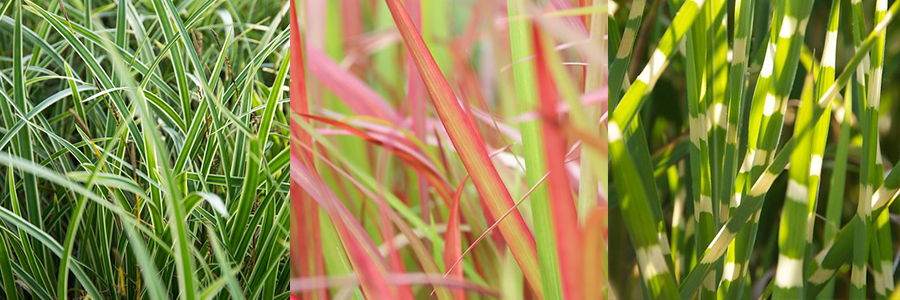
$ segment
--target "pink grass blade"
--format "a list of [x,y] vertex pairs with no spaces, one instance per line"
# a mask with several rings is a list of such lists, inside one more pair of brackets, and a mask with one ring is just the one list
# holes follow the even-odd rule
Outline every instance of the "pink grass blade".
[[389,283],[386,262],[357,220],[327,186],[323,180],[295,157],[291,158],[291,180],[297,183],[314,198],[330,217],[346,250],[348,258],[355,272],[359,276],[364,295],[370,299],[409,299],[400,294],[394,286]]
[[363,34],[362,13],[361,0],[342,0],[340,4],[342,12],[342,28],[345,39],[351,39]]
[[401,124],[401,118],[393,108],[376,92],[364,82],[353,74],[342,68],[324,53],[319,49],[311,45],[307,45],[306,51],[307,51],[310,72],[327,88],[358,114],[374,117],[388,121],[395,124]]
[[[496,219],[503,214],[505,210],[514,205],[513,200],[487,154],[483,141],[471,138],[480,136],[474,126],[464,114],[448,82],[444,77],[403,5],[400,0],[385,0],[389,9],[409,51],[412,55],[424,80],[427,89],[438,114],[445,126],[452,142],[456,148],[464,165],[469,172],[476,187],[491,215]],[[506,222],[500,223],[500,231],[534,292],[540,299],[543,294],[538,269],[534,239],[518,211],[514,211]]]
[[418,153],[413,149],[412,143],[406,143],[379,136],[375,136],[345,123],[335,120],[323,117],[305,114],[301,114],[302,117],[311,119],[346,130],[350,134],[362,138],[366,141],[377,146],[382,146],[394,154],[423,177],[423,179],[434,187],[436,192],[441,198],[445,199],[445,204],[450,205],[451,199],[450,188],[445,180],[438,172],[437,167],[425,158],[424,154]]
[[[291,254],[295,272],[302,277],[320,277],[325,275],[324,261],[319,224],[319,208],[313,199],[296,183],[292,180],[290,189],[292,213],[295,218],[293,223],[296,230],[291,230]],[[290,70],[291,74],[290,88],[290,105],[294,114],[308,113],[308,104],[306,95],[303,41],[299,28],[298,7],[296,0],[291,0],[291,16],[290,20],[291,32],[290,36],[291,54]],[[309,152],[299,147],[291,146],[291,154],[308,166],[312,166],[312,158]],[[302,294],[304,299],[315,300],[323,300],[328,299],[327,288],[304,291]],[[303,142],[311,141],[310,136],[294,123],[293,117],[291,123],[291,139]]]
[[[386,194],[376,193],[372,189],[380,189],[372,179],[360,173],[358,168],[353,168],[347,159],[336,155],[344,166],[350,168],[350,172],[338,166],[328,157],[327,153],[336,152],[331,144],[323,140],[318,140],[325,151],[317,151],[313,152],[317,159],[332,170],[336,180],[344,179],[352,184],[363,195],[374,202],[381,221],[388,220],[392,222],[378,222],[386,245],[378,250],[390,259],[391,266],[395,269],[393,274],[406,273],[405,266],[399,263],[403,262],[398,256],[400,247],[395,245],[392,223],[400,231],[414,251],[422,270],[431,274],[442,274],[432,256],[432,253],[426,249],[425,245],[416,234],[404,218],[410,220],[411,212],[407,208],[406,212],[391,210],[398,207],[388,203]],[[437,299],[442,300],[452,300],[452,295],[445,289],[435,286],[438,290]],[[407,294],[411,297],[411,290],[406,286],[402,285],[398,287],[401,293]],[[417,229],[424,230],[426,225],[421,221],[415,221]],[[436,235],[426,234],[434,240],[439,240]],[[302,147],[312,150],[311,145],[302,144]],[[309,126],[304,130],[312,130]],[[369,184],[364,184],[360,181],[365,181]],[[398,198],[394,203],[400,202]],[[400,216],[405,214],[405,218]]]

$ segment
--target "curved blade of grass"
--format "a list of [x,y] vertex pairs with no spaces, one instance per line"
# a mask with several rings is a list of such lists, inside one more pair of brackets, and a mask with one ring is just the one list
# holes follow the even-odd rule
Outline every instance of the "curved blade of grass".
[[673,26],[668,28],[661,39],[657,48],[651,56],[649,62],[625,94],[618,105],[613,105],[614,111],[612,115],[610,125],[615,122],[617,127],[624,129],[628,127],[632,120],[636,117],[636,113],[644,103],[646,94],[651,91],[656,82],[668,65],[669,59],[680,41],[694,22],[706,0],[691,0],[685,2],[681,7],[672,22]]
[[[440,274],[440,270],[423,243],[415,234],[408,224],[404,222],[399,214],[391,210],[388,205],[400,202],[396,200],[385,201],[383,198],[391,198],[389,197],[382,197],[376,194],[370,189],[363,185],[362,181],[370,184],[372,181],[364,176],[359,176],[361,180],[358,180],[345,171],[340,169],[333,163],[319,153],[313,152],[323,162],[330,166],[333,170],[346,178],[364,194],[376,202],[380,215],[391,220],[393,224],[399,228],[402,234],[409,242],[419,259],[423,269],[430,274]],[[435,286],[437,290],[437,298],[443,300],[448,300],[454,297],[445,289]],[[438,248],[442,246],[441,240],[433,238],[436,232],[427,232],[429,236]],[[392,251],[395,253],[388,255],[396,255],[396,248],[393,243],[388,243],[388,252]],[[417,220],[411,223],[420,227],[424,227],[422,221]],[[330,148],[327,142],[322,141],[323,147]],[[346,164],[349,159],[338,157]],[[409,294],[410,290],[401,290],[400,292]],[[407,215],[411,214],[408,209],[406,212],[400,211]],[[352,171],[358,172],[358,168],[353,168]],[[309,145],[301,145],[305,147],[309,147]],[[443,245],[445,249],[449,246]],[[456,249],[459,249],[458,244]]]
[[[68,293],[67,287],[68,287],[69,262],[73,249],[76,236],[78,232],[87,203],[87,197],[81,194],[78,199],[65,236],[64,245],[61,257],[58,276],[57,297],[61,299],[67,299]],[[87,189],[92,188],[95,180],[102,171],[106,169],[106,159],[109,157],[112,147],[108,147],[99,159],[88,178],[86,185]],[[114,139],[113,144],[117,143],[122,134],[127,127],[121,125]]]
[[292,179],[303,187],[332,217],[341,239],[347,249],[348,255],[355,269],[360,275],[362,287],[368,297],[383,299],[395,299],[397,296],[396,292],[388,282],[386,276],[387,269],[383,260],[378,253],[371,241],[367,237],[358,222],[349,213],[343,205],[325,185],[319,177],[308,170],[296,157],[292,157],[291,164]]
[[[353,165],[346,157],[339,155],[333,156],[337,159],[352,172],[353,176],[346,175],[344,171],[336,168],[319,152],[312,152],[312,147],[308,144],[297,143],[306,149],[321,159],[335,170],[350,180],[366,194],[375,199],[379,199],[367,190],[373,190],[382,189],[372,176],[362,171],[360,167]],[[404,203],[391,193],[387,193],[380,196],[386,200],[392,209],[397,211],[406,221],[432,240],[436,249],[444,248],[444,242],[437,234],[433,227],[429,226]],[[318,133],[312,130],[308,124],[302,123],[296,123],[316,139],[317,146],[323,147],[327,153],[338,151],[335,145],[325,139]],[[395,220],[394,223],[403,230],[405,236],[405,224]],[[422,262],[427,271],[431,272],[429,269],[428,260]],[[461,212],[467,211],[464,201],[460,206]],[[452,205],[452,196],[446,200],[448,205]],[[464,272],[470,272],[474,267],[464,268]],[[476,224],[472,218],[468,219],[470,225]],[[393,219],[393,213],[389,211],[384,211]],[[441,182],[433,181],[431,185],[436,186]],[[356,183],[361,182],[367,186],[365,188]],[[419,247],[415,245],[417,242],[412,242],[415,249]],[[337,125],[337,121],[329,124]],[[315,117],[320,120],[325,120],[320,117]],[[460,263],[461,258],[455,262]],[[452,266],[447,268],[452,270]],[[409,164],[415,164],[414,161]],[[506,214],[510,214],[508,210]],[[462,255],[466,255],[465,251]],[[439,293],[439,297],[443,297]],[[462,262],[465,264],[469,262]]]
[[343,69],[334,62],[320,50],[311,45],[307,45],[306,49],[308,57],[309,68],[310,74],[317,78],[357,113],[363,115],[368,115],[389,121],[395,124],[400,124],[400,118],[385,100],[358,78]]

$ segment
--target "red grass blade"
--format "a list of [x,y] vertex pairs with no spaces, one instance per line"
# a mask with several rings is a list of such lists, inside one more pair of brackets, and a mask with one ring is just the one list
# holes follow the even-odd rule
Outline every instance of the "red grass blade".
[[393,285],[389,284],[387,266],[383,258],[358,221],[337,198],[317,174],[312,172],[295,157],[291,158],[291,179],[298,184],[317,201],[329,216],[334,225],[345,248],[349,260],[355,273],[359,276],[362,289],[366,297],[370,299],[406,299]]
[[[459,187],[456,191],[453,198],[453,203],[451,207],[445,237],[445,247],[443,255],[445,264],[461,256],[461,241],[459,203],[463,190],[468,179],[467,175],[461,183]],[[461,266],[452,270],[445,270],[448,276],[462,280],[463,278],[463,270]],[[465,300],[465,294],[461,291],[453,291],[455,300]]]
[[[383,197],[365,186],[353,176],[333,163],[324,152],[312,152],[324,164],[330,167],[338,181],[338,176],[348,181],[364,195],[375,202],[377,210],[383,220],[388,220],[392,222],[380,222],[383,239],[386,247],[380,249],[381,253],[389,257],[394,276],[407,272],[399,256],[399,247],[394,244],[396,241],[391,223],[406,237],[408,243],[413,249],[423,270],[430,274],[441,274],[436,262],[432,258],[432,254],[412,229],[397,212],[393,211]],[[444,289],[440,289],[437,296],[438,300],[452,300],[451,294]],[[408,297],[412,299],[412,293],[408,286],[401,285],[397,288]],[[300,145],[308,149],[310,145]],[[440,287],[435,284],[435,288]]]
[[582,231],[578,223],[578,216],[570,190],[571,186],[565,167],[566,147],[565,136],[560,125],[557,109],[558,95],[551,72],[548,68],[544,53],[546,49],[542,41],[542,34],[537,26],[533,25],[534,42],[535,46],[537,84],[539,93],[543,136],[549,175],[548,181],[553,219],[555,225],[563,288],[566,299],[578,300],[585,299],[584,290],[583,240]]
[[[304,59],[304,45],[299,30],[299,21],[297,13],[299,9],[296,4],[296,0],[291,0],[291,13],[290,24],[291,28],[290,39],[291,52],[290,73],[290,103],[293,113],[298,114],[304,114],[308,113],[308,102],[306,97],[306,93]],[[292,137],[304,142],[308,142],[311,140],[310,136],[292,121],[291,124],[291,131]],[[296,155],[305,163],[311,162],[311,155],[306,151],[298,147],[292,147],[291,151],[292,156]]]
[[[515,204],[487,154],[483,141],[471,138],[479,136],[476,128],[465,115],[447,81],[444,77],[400,0],[385,0],[389,9],[410,53],[414,59],[438,114],[444,124],[452,142],[456,148],[464,165],[469,172],[476,187],[491,215],[497,220],[509,208]],[[514,211],[506,222],[501,223],[500,228],[502,234],[523,273],[536,295],[541,298],[543,294],[537,263],[535,244],[534,239],[518,211]]]
[[[412,130],[414,135],[419,139],[424,140],[426,136],[426,116],[425,89],[424,84],[410,54],[407,54],[408,85],[407,90],[407,96],[410,106],[410,114],[412,121]],[[431,203],[427,193],[428,185],[426,181],[419,180],[417,189],[423,221],[430,222]],[[421,4],[420,0],[407,0],[409,14],[417,28],[421,29]],[[423,175],[419,173],[420,178]]]
[[[292,214],[295,218],[293,223],[296,230],[291,230],[291,254],[295,272],[302,277],[320,277],[325,275],[324,258],[322,251],[317,204],[299,185],[291,181],[291,200]],[[291,0],[291,16],[290,20],[291,32],[290,36],[291,54],[290,71],[291,75],[290,88],[290,103],[294,114],[308,113],[308,105],[306,97],[303,40],[300,35],[299,27],[298,10],[296,0]],[[312,165],[312,158],[309,152],[296,146],[291,146],[291,156],[310,166]],[[310,300],[325,300],[329,298],[326,288],[303,291],[303,298]],[[291,120],[291,139],[303,142],[311,142],[310,136]]]
[[342,0],[340,4],[343,16],[342,21],[343,21],[342,25],[343,33],[345,38],[355,38],[363,33],[362,10],[360,0]]
[[301,116],[334,126],[345,130],[351,134],[364,139],[368,142],[378,146],[383,146],[419,173],[429,183],[434,187],[438,195],[445,199],[445,204],[450,205],[452,199],[449,186],[445,179],[438,172],[437,167],[425,158],[424,154],[416,152],[417,148],[410,142],[395,141],[381,136],[372,135],[364,131],[342,122],[324,117],[305,114]]

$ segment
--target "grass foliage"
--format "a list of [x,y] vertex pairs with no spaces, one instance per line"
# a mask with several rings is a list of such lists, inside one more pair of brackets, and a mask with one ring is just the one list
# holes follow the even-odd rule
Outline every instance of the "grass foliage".
[[898,68],[895,24],[891,25],[900,3],[885,0],[863,1],[636,0],[613,2],[610,24],[610,100],[613,112],[608,124],[613,178],[610,200],[614,229],[609,242],[621,251],[612,252],[611,273],[624,275],[610,279],[611,298],[626,299],[887,299],[897,299],[897,216],[900,206],[894,203],[900,187],[898,132],[897,88],[889,83]]
[[293,1],[296,17],[292,69],[292,206],[294,210],[292,256],[295,275],[290,289],[301,299],[353,298],[360,299],[605,299],[606,295],[606,200],[608,181],[605,130],[607,61],[606,57],[606,1],[490,1],[408,0],[348,1]]
[[288,253],[289,216],[289,131],[285,97],[289,62],[287,5],[276,1],[66,0],[9,0],[0,7],[0,175],[0,287],[3,299],[286,299],[289,282]]

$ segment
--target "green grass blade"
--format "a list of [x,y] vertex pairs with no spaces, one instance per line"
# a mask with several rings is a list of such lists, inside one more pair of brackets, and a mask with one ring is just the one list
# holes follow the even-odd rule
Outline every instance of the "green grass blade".
[[[534,238],[536,243],[538,264],[543,275],[541,283],[545,292],[544,296],[548,298],[562,298],[562,289],[559,277],[559,263],[557,250],[554,246],[556,237],[553,228],[553,222],[549,195],[546,186],[540,186],[530,195],[533,207],[532,216],[535,228]],[[528,185],[533,186],[546,172],[545,162],[538,120],[533,120],[521,124],[522,141]],[[530,60],[512,66],[515,83],[516,97],[520,101],[519,109],[521,113],[537,109],[537,99],[535,85],[535,67]],[[530,30],[530,21],[526,18],[519,18],[509,23],[510,33],[511,61],[520,61],[533,55],[534,50]],[[524,13],[526,1],[510,0],[507,4],[508,14],[511,19],[515,19]]]

